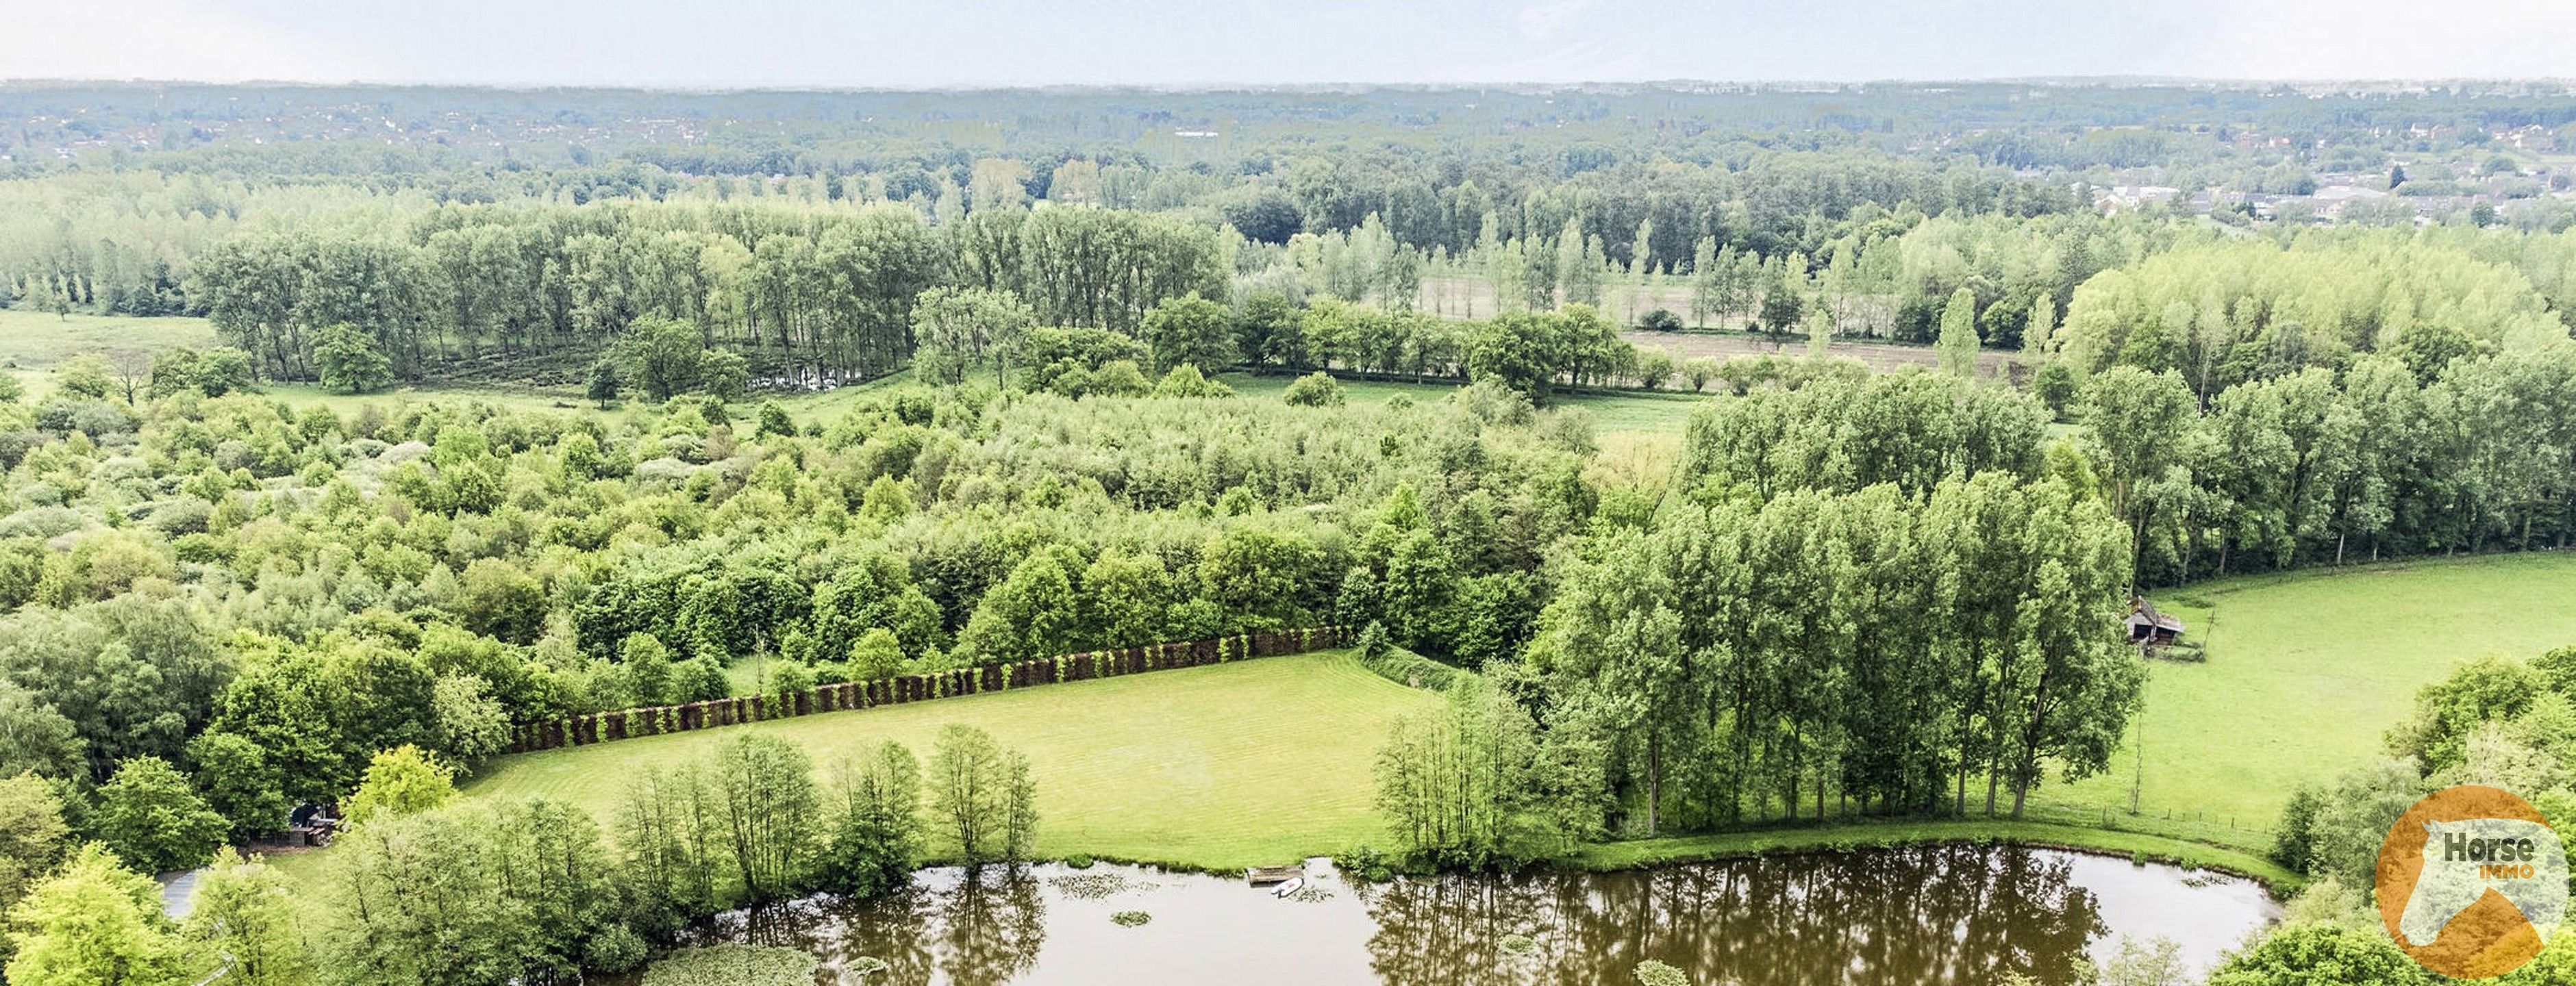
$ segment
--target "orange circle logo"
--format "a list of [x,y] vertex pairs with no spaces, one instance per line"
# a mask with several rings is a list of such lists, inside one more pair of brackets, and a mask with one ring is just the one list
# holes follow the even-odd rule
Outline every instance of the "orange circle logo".
[[2439,791],[2415,804],[2390,830],[2377,861],[2376,880],[2378,903],[2387,931],[2411,957],[2435,973],[2465,979],[2495,977],[2519,969],[2541,951],[2562,920],[2568,905],[2568,868],[2563,845],[2542,814],[2518,796],[2492,787],[2462,786]]

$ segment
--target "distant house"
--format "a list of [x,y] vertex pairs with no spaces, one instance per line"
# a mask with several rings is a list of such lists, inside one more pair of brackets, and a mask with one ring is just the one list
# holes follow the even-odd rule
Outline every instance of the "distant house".
[[2129,639],[2132,643],[2165,645],[2176,643],[2185,630],[2183,622],[2177,618],[2159,611],[2152,602],[2141,596],[2133,596],[2131,608],[2125,620]]

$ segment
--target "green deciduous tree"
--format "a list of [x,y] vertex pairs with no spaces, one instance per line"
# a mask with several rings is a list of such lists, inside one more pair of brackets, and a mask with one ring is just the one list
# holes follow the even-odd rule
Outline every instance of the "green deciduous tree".
[[33,886],[9,913],[16,950],[5,969],[9,982],[50,986],[182,986],[195,981],[197,962],[164,912],[158,886],[148,877],[123,868],[106,848],[92,844],[75,851],[61,870]]
[[314,345],[314,363],[320,381],[325,387],[345,393],[363,393],[382,388],[393,381],[392,363],[373,336],[351,324],[343,322],[324,327],[317,335]]
[[1034,785],[1025,756],[1002,748],[989,734],[970,726],[951,724],[940,731],[925,773],[931,809],[958,859],[970,865],[996,861],[1018,862],[1033,850],[1037,820]]
[[351,825],[363,825],[381,819],[397,818],[429,811],[456,800],[453,769],[439,764],[420,748],[407,744],[375,754],[355,791],[343,806],[343,816]]
[[843,762],[836,771],[832,793],[836,815],[820,870],[821,878],[833,891],[870,898],[906,886],[920,848],[922,799],[920,766],[910,750],[888,740],[856,762]]
[[102,787],[89,825],[106,845],[131,867],[153,873],[191,869],[204,863],[231,827],[225,818],[207,807],[184,775],[158,757],[140,757],[123,762],[108,783]]
[[288,880],[256,856],[246,858],[227,851],[218,855],[212,866],[199,874],[183,927],[184,936],[200,950],[202,956],[223,972],[220,981],[248,986],[306,986],[316,979],[305,945],[303,925]]

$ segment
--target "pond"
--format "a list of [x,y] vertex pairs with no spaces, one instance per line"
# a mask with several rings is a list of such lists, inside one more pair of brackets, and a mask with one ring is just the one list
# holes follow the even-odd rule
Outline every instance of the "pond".
[[[1355,887],[1322,861],[1309,862],[1307,888],[1285,899],[1235,879],[1116,866],[989,869],[973,878],[955,868],[922,871],[907,892],[865,903],[824,896],[721,916],[693,935],[698,944],[732,941],[806,948],[825,960],[824,982],[865,955],[887,962],[891,970],[865,978],[869,986],[995,986],[1006,983],[1058,986],[1246,986],[1626,984],[1645,958],[1672,964],[1702,986],[1884,986],[1991,982],[2010,970],[2060,984],[2074,955],[2108,956],[2122,937],[2174,939],[2197,971],[2277,915],[2263,888],[2250,881],[2089,855],[2023,848],[1956,845],[1761,858],[1612,873],[1543,873],[1501,877],[1443,877]],[[1151,919],[1125,927],[1112,916],[1135,910]]]

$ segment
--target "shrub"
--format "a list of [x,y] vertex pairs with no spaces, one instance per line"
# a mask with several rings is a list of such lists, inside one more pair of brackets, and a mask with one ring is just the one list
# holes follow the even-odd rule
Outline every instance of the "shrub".
[[648,967],[641,981],[642,986],[810,986],[820,963],[812,954],[797,949],[729,944],[700,948],[683,949]]
[[1408,650],[1381,645],[1383,649],[1374,656],[1370,655],[1365,630],[1358,661],[1372,673],[1407,686],[1438,692],[1447,692],[1471,676],[1471,672],[1427,658]]
[[1123,927],[1138,927],[1150,922],[1151,916],[1147,912],[1131,910],[1115,912],[1112,916],[1112,921]]
[[1679,969],[1656,960],[1645,960],[1636,966],[1634,972],[1635,977],[1640,986],[1689,986],[1690,981]]
[[1290,405],[1312,407],[1339,407],[1345,403],[1345,394],[1340,382],[1321,370],[1299,378],[1290,384],[1283,394],[1283,400]]
[[1679,331],[1685,327],[1683,319],[1675,313],[1667,309],[1658,308],[1645,314],[1639,321],[1639,328],[1656,331]]

